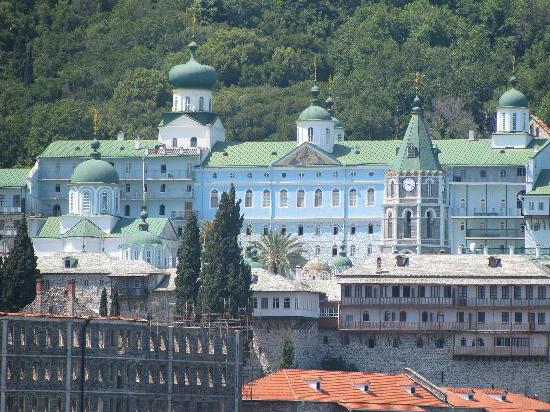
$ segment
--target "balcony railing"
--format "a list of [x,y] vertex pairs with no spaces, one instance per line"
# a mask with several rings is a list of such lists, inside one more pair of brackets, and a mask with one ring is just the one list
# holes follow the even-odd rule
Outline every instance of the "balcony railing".
[[148,288],[139,287],[137,288],[118,288],[121,297],[128,298],[146,298],[148,295]]
[[466,238],[473,238],[477,239],[490,238],[524,238],[524,231],[521,229],[466,229]]
[[451,353],[455,356],[500,356],[504,357],[515,356],[522,357],[526,356],[541,357],[548,357],[549,353],[549,348],[545,347],[533,347],[515,346],[493,347],[471,346],[454,346]]
[[17,229],[15,228],[4,228],[0,229],[0,235],[3,236],[15,236],[17,233]]
[[489,322],[485,323],[469,322],[411,322],[389,321],[351,321],[339,320],[339,329],[344,330],[364,330],[387,331],[470,331],[491,332],[495,331],[510,332],[546,332],[550,331],[550,326],[546,324],[522,323],[509,323]]
[[517,217],[522,216],[521,209],[515,208],[452,208],[451,211],[452,216],[469,217],[482,217],[501,216],[503,217],[508,216]]
[[463,307],[538,307],[550,306],[550,299],[482,299],[458,297],[454,298],[420,297],[380,297],[376,298],[372,297],[343,297],[341,303],[344,306],[349,305],[372,306],[389,306],[393,305],[398,306],[435,306],[450,307],[454,306]]
[[4,214],[13,213],[23,213],[21,207],[0,207],[0,213]]

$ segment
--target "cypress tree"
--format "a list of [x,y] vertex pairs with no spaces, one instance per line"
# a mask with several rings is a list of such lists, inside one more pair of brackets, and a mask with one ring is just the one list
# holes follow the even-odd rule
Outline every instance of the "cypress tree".
[[30,44],[27,45],[26,55],[23,73],[23,82],[26,84],[31,84],[33,81],[33,65],[32,48]]
[[26,305],[34,301],[36,294],[35,286],[36,282],[36,278],[40,276],[37,266],[37,260],[31,240],[28,234],[26,219],[23,218],[18,229],[11,252],[4,262],[2,271],[3,273],[0,291],[0,307],[4,310],[17,312]]
[[177,276],[175,281],[176,309],[178,313],[183,313],[186,308],[186,302],[192,301],[194,305],[197,301],[197,297],[199,288],[199,281],[201,265],[201,251],[200,232],[196,215],[192,213],[186,225],[182,238],[180,246],[177,253],[178,261],[176,272]]
[[286,337],[283,344],[282,355],[280,365],[280,369],[286,369],[294,367],[294,349],[292,340],[288,337]]
[[101,316],[108,316],[108,309],[107,296],[107,292],[106,288],[103,288],[101,295],[100,301],[99,314]]
[[120,305],[118,288],[115,288],[111,301],[110,312],[110,316],[115,317],[121,316],[120,315]]
[[230,191],[222,194],[218,210],[209,233],[205,236],[201,273],[201,287],[199,295],[203,312],[221,312],[227,309],[235,315],[238,307],[245,307],[250,296],[250,286],[251,278],[250,267],[244,263],[241,247],[238,242],[238,236],[242,227],[243,217],[240,213],[240,200],[236,201],[235,189],[232,184]]

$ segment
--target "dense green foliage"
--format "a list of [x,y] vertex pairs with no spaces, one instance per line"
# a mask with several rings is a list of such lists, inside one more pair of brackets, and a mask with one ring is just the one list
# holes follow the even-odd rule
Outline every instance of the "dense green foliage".
[[32,243],[28,235],[26,219],[22,219],[15,238],[13,247],[7,257],[2,261],[0,261],[0,311],[17,312],[28,304],[33,302],[36,296],[36,279],[39,275],[37,268],[37,261]]
[[[391,138],[403,132],[411,99],[411,73],[418,71],[424,74],[421,93],[426,103],[427,119],[434,119],[435,136],[461,136],[472,121],[482,133],[490,128],[495,97],[503,90],[512,71],[512,55],[517,57],[516,73],[535,113],[550,120],[550,27],[550,0],[320,0],[13,0],[0,0],[0,167],[32,164],[37,154],[53,139],[87,138],[92,134],[92,107],[101,113],[99,136],[113,138],[121,128],[130,137],[155,137],[160,113],[170,108],[170,89],[166,78],[170,66],[188,59],[184,48],[191,38],[190,20],[193,13],[199,18],[195,36],[199,44],[198,58],[218,69],[219,80],[216,86],[214,108],[221,113],[229,139],[256,140],[286,140],[294,137],[294,120],[307,102],[314,56],[318,56],[318,77],[325,97],[327,76],[334,75],[335,114],[343,121],[350,139]],[[455,98],[454,113],[447,113],[446,105],[433,103]],[[458,115],[460,126],[451,121]]]
[[307,261],[303,256],[304,251],[301,244],[296,239],[296,237],[289,234],[282,234],[276,231],[270,231],[262,236],[259,241],[255,242],[253,246],[257,250],[259,260],[267,270],[274,274],[284,276],[291,276],[295,267],[304,265]]
[[358,371],[357,367],[353,363],[349,363],[344,360],[341,356],[336,357],[332,357],[326,354],[321,361],[321,369],[325,370],[334,371]]
[[199,288],[199,283],[201,264],[201,251],[200,232],[196,216],[193,212],[187,222],[177,253],[178,262],[176,271],[177,275],[175,282],[176,310],[181,313],[191,310],[197,301]]
[[202,253],[201,278],[199,297],[202,313],[221,313],[227,311],[235,315],[239,308],[247,307],[250,296],[251,269],[244,261],[241,248],[238,241],[238,236],[242,228],[243,216],[240,212],[240,200],[236,200],[235,188],[232,184],[229,193],[223,191],[216,215],[211,228],[206,234]]
[[281,360],[280,365],[279,364],[280,369],[287,369],[294,368],[294,346],[292,341],[290,337],[285,337],[283,344]]
[[108,307],[107,292],[106,288],[103,288],[100,299],[99,316],[103,316],[104,317],[108,316]]

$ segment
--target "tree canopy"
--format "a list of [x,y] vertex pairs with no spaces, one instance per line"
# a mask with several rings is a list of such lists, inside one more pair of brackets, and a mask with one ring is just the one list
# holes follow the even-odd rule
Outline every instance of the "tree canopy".
[[[186,44],[191,40],[191,15],[199,18],[194,37],[199,44],[198,58],[219,71],[214,96],[214,109],[221,114],[229,140],[285,140],[294,138],[294,120],[308,103],[313,61],[317,58],[317,76],[325,97],[329,75],[335,77],[332,88],[336,117],[342,120],[350,139],[395,138],[406,126],[411,98],[411,73],[423,73],[421,91],[436,137],[463,137],[464,129],[472,124],[482,133],[489,133],[496,96],[504,90],[513,70],[512,57],[516,58],[515,72],[535,114],[550,121],[550,0],[315,0],[294,1],[272,0],[78,0],[4,0],[0,2],[0,148],[0,166],[30,165],[51,140],[89,138],[92,133],[92,108],[100,112],[100,138],[115,138],[117,130],[124,130],[128,137],[155,138],[161,111],[170,110],[169,67],[187,60]],[[437,103],[454,101],[455,110],[442,113]],[[458,114],[460,127],[441,132]]]

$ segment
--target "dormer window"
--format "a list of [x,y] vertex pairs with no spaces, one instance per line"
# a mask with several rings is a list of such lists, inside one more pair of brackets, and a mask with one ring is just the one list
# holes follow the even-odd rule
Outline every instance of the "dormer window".
[[417,157],[417,149],[414,145],[410,144],[409,144],[406,149],[406,154],[408,158],[413,158]]
[[405,391],[413,395],[415,395],[417,391],[416,386],[413,384],[409,384],[411,385],[404,385],[403,387]]
[[319,378],[318,378],[314,380],[309,380],[305,382],[313,389],[319,392],[322,390],[321,385],[322,380],[320,376]]
[[354,384],[355,387],[364,392],[367,393],[369,392],[369,382],[367,381],[363,382],[359,382]]
[[308,129],[308,142],[313,143],[313,129],[314,128],[310,127]]

